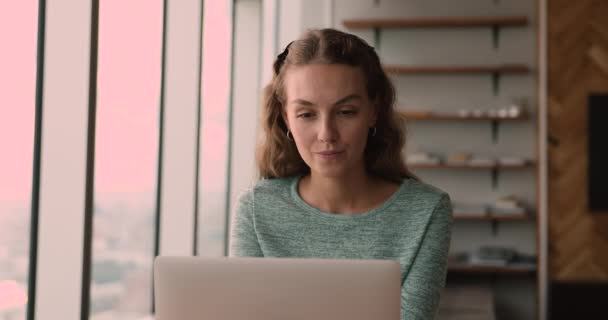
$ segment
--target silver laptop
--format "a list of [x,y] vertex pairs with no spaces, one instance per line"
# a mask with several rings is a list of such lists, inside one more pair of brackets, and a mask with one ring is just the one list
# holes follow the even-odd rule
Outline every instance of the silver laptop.
[[386,260],[307,259],[293,258],[247,258],[157,257],[154,266],[155,320],[188,320],[192,319],[211,320],[329,320],[400,320],[400,267],[398,261]]

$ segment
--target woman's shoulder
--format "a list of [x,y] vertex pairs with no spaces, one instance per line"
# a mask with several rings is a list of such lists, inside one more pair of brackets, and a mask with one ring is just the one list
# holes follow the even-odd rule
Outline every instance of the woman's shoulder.
[[253,198],[258,199],[270,196],[274,196],[288,194],[292,184],[297,177],[293,176],[291,177],[287,177],[267,179],[261,179],[254,182],[247,188],[241,192],[241,199],[251,199]]
[[289,177],[273,178],[270,179],[266,178],[256,181],[250,189],[256,193],[266,194],[268,193],[275,194],[283,192],[289,189],[296,178],[294,175]]
[[423,181],[411,178],[408,178],[403,181],[404,184],[406,184],[406,188],[404,188],[405,192],[414,197],[419,197],[424,198],[428,197],[432,198],[436,198],[440,197],[447,196],[448,193],[436,186]]
[[441,201],[449,201],[450,199],[449,194],[445,191],[438,187],[429,183],[420,180],[409,178],[402,183],[406,184],[405,188],[402,188],[404,197],[409,201],[418,202],[423,202],[431,204],[435,204]]

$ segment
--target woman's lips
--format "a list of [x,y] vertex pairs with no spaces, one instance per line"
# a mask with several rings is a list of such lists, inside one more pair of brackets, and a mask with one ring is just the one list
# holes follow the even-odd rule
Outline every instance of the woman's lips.
[[326,151],[322,152],[316,153],[320,158],[329,160],[331,159],[335,159],[339,157],[343,154],[343,151]]

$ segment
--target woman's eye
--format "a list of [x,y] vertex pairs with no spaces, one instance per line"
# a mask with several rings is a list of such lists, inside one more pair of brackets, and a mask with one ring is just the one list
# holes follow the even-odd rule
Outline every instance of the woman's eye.
[[296,116],[299,118],[309,118],[313,116],[313,114],[311,113],[302,113]]
[[352,115],[356,114],[356,111],[350,110],[343,110],[339,112],[340,114],[347,115]]

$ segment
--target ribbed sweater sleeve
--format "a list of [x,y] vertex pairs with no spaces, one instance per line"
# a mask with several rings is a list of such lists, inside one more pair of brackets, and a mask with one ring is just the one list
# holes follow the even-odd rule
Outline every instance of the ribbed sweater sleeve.
[[427,226],[420,246],[409,271],[405,277],[402,287],[402,320],[434,319],[438,308],[441,288],[445,286],[447,270],[446,264],[450,243],[452,219],[452,210],[449,196],[445,194],[434,209]]

